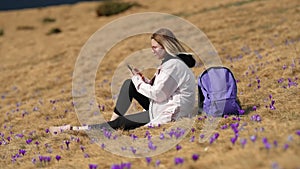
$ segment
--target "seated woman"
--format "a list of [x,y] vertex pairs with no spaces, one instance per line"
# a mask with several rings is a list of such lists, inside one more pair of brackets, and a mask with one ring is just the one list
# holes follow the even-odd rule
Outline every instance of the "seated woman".
[[[162,28],[152,34],[151,39],[152,51],[155,56],[162,61],[155,74],[152,80],[145,78],[138,69],[134,68],[132,70],[132,78],[125,81],[122,86],[117,101],[111,120],[107,122],[107,124],[94,124],[82,127],[73,127],[69,125],[58,127],[51,127],[50,132],[60,132],[64,130],[93,129],[102,127],[108,124],[109,125],[114,129],[123,129],[127,130],[134,129],[141,126],[148,125],[153,125],[164,124],[173,121],[175,121],[182,117],[191,117],[195,102],[195,96],[196,80],[194,74],[189,68],[195,66],[195,61],[191,54],[188,54],[172,32],[168,29]],[[134,114],[126,115],[126,113],[129,108],[133,98],[137,100],[139,104],[143,107],[145,111],[139,112]]]

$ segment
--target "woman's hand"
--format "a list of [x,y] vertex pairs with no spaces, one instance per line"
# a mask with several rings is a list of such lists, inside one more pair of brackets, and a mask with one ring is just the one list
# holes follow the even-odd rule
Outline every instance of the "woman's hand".
[[141,75],[141,73],[137,68],[133,68],[132,70],[132,74],[135,75]]

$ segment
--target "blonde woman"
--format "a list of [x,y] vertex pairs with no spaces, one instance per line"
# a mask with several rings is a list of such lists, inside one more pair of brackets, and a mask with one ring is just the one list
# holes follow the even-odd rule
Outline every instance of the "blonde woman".
[[[185,49],[170,30],[165,28],[161,28],[151,35],[151,42],[152,52],[157,59],[161,60],[161,64],[158,68],[154,76],[151,80],[145,78],[138,69],[134,68],[132,70],[132,78],[125,81],[122,86],[120,92],[111,120],[107,123],[114,129],[123,129],[127,130],[134,129],[141,126],[148,125],[154,126],[174,121],[182,117],[191,117],[195,102],[195,90],[196,86],[194,73],[189,69],[195,65],[195,61],[192,55],[187,53]],[[70,125],[58,127],[53,127],[49,130],[53,132],[60,132],[64,130],[92,129],[105,127],[104,126],[108,124],[94,124],[82,127],[71,127]],[[145,110],[134,114],[126,115],[126,113],[134,97]]]

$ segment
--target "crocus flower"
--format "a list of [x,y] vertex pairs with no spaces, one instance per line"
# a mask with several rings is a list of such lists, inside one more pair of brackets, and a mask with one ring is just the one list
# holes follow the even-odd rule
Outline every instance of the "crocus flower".
[[134,142],[136,139],[139,139],[137,138],[139,137],[134,134],[130,134],[130,135]]
[[26,144],[30,144],[32,141],[32,139],[30,138],[26,140]]
[[275,148],[276,147],[278,146],[278,143],[275,139],[273,143]]
[[165,136],[164,135],[162,132],[159,137],[162,141],[163,140]]
[[84,154],[84,158],[89,158],[90,157],[89,154],[85,153]]
[[250,138],[251,141],[254,142],[256,141],[257,136],[256,135],[252,135]]
[[57,157],[55,157],[58,162],[61,158],[61,156],[57,155],[55,156]]
[[34,165],[36,163],[36,159],[35,158],[31,158],[33,159],[31,160]]
[[65,143],[67,147],[68,150],[69,148],[70,141],[69,140],[65,140]]
[[151,157],[147,157],[145,158],[148,165],[151,163],[152,159]]
[[199,159],[199,154],[193,154],[192,157],[193,160],[196,161]]
[[264,144],[266,149],[270,149],[271,147],[270,143],[268,142],[267,138],[264,137],[262,140],[263,144]]
[[223,130],[228,128],[229,127],[225,124],[226,125],[221,126],[221,130],[222,128]]
[[260,115],[256,114],[256,115],[251,116],[251,119],[252,121],[261,122],[261,118]]
[[157,146],[154,145],[152,141],[149,141],[148,144],[148,148],[152,150],[156,150]]
[[81,149],[83,153],[85,149],[85,147],[84,146],[80,145],[80,149]]
[[[135,154],[137,150],[133,147],[131,147],[131,150],[133,154]],[[156,147],[155,148],[156,150]]]
[[215,133],[212,137],[211,135],[210,142],[211,145],[219,136],[219,133]]
[[118,164],[113,164],[111,167],[111,169],[121,169],[120,165]]
[[237,142],[238,137],[236,136],[232,138],[231,139],[232,144],[235,144],[236,140]]
[[242,148],[244,148],[247,142],[247,139],[241,139],[240,142],[242,146]]
[[284,78],[281,78],[277,80],[278,83],[282,83],[284,80]]
[[253,106],[252,109],[254,111],[258,110],[257,109],[257,106]]
[[125,163],[121,163],[120,165],[121,169],[131,169],[131,163],[129,162]]
[[190,142],[194,142],[195,138],[195,136],[193,136],[190,138]]
[[98,165],[96,164],[89,164],[89,169],[97,169]]
[[19,149],[19,154],[22,154],[24,156],[26,152],[27,151],[23,149]]
[[105,148],[105,144],[103,142],[101,145],[102,150],[103,149]]
[[183,164],[184,163],[184,159],[179,157],[175,157],[174,160],[175,165]]
[[300,130],[297,130],[296,133],[299,137],[300,135]]
[[177,143],[176,148],[177,151],[181,149],[182,147],[178,144]]
[[157,160],[155,164],[157,167],[160,165],[161,161],[159,160]]
[[288,149],[289,145],[288,144],[284,144],[283,149],[286,150]]
[[240,109],[238,110],[239,114],[240,115],[244,115],[245,111],[246,110]]

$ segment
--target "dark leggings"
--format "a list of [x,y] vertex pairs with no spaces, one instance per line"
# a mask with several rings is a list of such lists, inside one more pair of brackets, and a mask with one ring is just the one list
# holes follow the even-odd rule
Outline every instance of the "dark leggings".
[[[112,121],[106,122],[114,129],[121,129],[128,130],[137,128],[146,124],[150,122],[149,112],[148,111],[150,102],[148,98],[141,94],[137,92],[137,91],[131,79],[127,79],[123,84],[120,91],[115,108],[114,107],[114,112],[119,115],[119,117]],[[138,101],[138,102],[146,111],[128,115],[125,115],[131,104],[133,98]],[[105,124],[95,124],[93,125],[89,125],[89,128],[93,129],[97,128],[101,128],[105,126]]]

